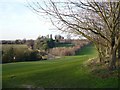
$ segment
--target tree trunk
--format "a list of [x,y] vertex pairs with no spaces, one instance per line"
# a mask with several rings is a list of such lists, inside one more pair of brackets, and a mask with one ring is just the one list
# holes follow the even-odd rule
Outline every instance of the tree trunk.
[[116,67],[116,49],[114,47],[111,52],[111,59],[110,66],[110,70],[114,70]]
[[102,56],[100,52],[98,52],[99,60],[101,64],[103,61],[103,60]]
[[118,58],[120,61],[120,45],[119,43],[118,50]]
[[119,43],[118,50],[118,68],[120,68],[120,45]]
[[95,45],[98,52],[99,60],[100,63],[104,62],[103,61],[102,54],[100,49],[101,47],[96,44]]

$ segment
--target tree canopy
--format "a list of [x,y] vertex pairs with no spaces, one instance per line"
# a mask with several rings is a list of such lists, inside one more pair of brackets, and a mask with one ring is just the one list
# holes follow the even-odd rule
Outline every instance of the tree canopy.
[[35,41],[35,49],[41,50],[45,50],[45,51],[50,48],[53,48],[55,45],[54,40],[51,38],[47,38],[43,36],[39,36]]
[[[52,24],[59,30],[66,32],[72,33],[77,35],[81,35],[83,36],[94,43],[99,54],[100,62],[104,62],[107,58],[110,62],[109,65],[111,69],[117,68],[116,67],[116,61],[118,57],[119,59],[120,53],[120,30],[120,2],[119,0],[111,1],[113,0],[108,0],[101,2],[99,2],[95,1],[95,0],[82,2],[82,0],[59,0],[47,0],[49,1],[44,1],[44,5],[38,2],[33,1],[33,2],[30,3],[28,2],[29,7],[34,10],[37,14],[43,14],[50,19]],[[118,50],[118,54],[117,52]]]

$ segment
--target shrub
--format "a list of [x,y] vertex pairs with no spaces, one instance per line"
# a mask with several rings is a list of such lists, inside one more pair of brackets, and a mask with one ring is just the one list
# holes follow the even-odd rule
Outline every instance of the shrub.
[[38,51],[34,50],[24,50],[12,48],[9,49],[5,51],[4,52],[2,55],[2,63],[16,62],[21,61],[32,61],[41,60],[42,58],[42,57],[39,53]]
[[32,60],[38,60],[43,58],[40,56],[38,51],[31,51],[27,59],[26,57],[27,60],[29,57],[30,62]]
[[84,46],[88,44],[89,43],[84,42],[86,43],[78,43],[80,44],[72,47],[58,47],[54,48],[49,51],[52,55],[59,56],[70,56],[74,55]]
[[13,47],[10,47],[7,51],[2,53],[2,62],[5,63],[9,62],[13,62],[14,60],[15,51]]
[[75,49],[72,47],[58,47],[60,48],[56,47],[58,48],[54,48],[50,50],[50,53],[56,56],[68,56],[75,55]]

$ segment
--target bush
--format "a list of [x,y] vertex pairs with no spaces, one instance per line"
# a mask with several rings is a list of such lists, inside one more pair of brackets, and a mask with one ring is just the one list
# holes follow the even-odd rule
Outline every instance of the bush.
[[54,48],[50,50],[50,53],[56,56],[68,56],[75,55],[75,48],[73,47],[60,47],[58,48]]
[[57,47],[50,50],[50,52],[52,55],[59,56],[70,56],[74,55],[84,46],[88,44],[89,43],[79,43],[81,44],[71,47]]
[[42,58],[38,51],[31,51],[26,59],[31,61],[35,60],[39,60],[42,59]]
[[13,47],[10,47],[7,51],[2,53],[2,62],[5,63],[9,62],[13,62],[14,60],[15,51]]
[[42,57],[39,53],[38,51],[32,50],[25,50],[25,51],[20,49],[10,48],[9,49],[3,52],[2,57],[2,63],[16,62],[21,61],[32,61],[41,60],[42,58]]

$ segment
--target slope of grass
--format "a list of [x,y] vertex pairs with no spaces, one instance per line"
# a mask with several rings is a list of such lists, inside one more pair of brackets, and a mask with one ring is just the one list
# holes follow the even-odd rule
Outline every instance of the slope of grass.
[[79,50],[76,55],[89,55],[96,56],[97,54],[95,47],[92,46],[94,45],[89,45],[88,43],[87,47],[86,45],[84,49],[84,47]]
[[3,75],[2,79],[3,83],[3,88],[18,87],[45,87],[43,88],[52,87],[63,87],[72,88],[98,88],[96,87],[103,88],[113,88],[118,87],[118,81],[116,77],[113,77],[104,79],[97,77],[90,72],[88,68],[83,63],[87,61],[87,60],[96,56],[97,54],[95,48],[92,46],[87,46],[83,48],[85,49],[81,49],[81,52],[78,54],[80,55],[63,57],[59,59],[42,61],[23,62],[15,63],[3,64]]

